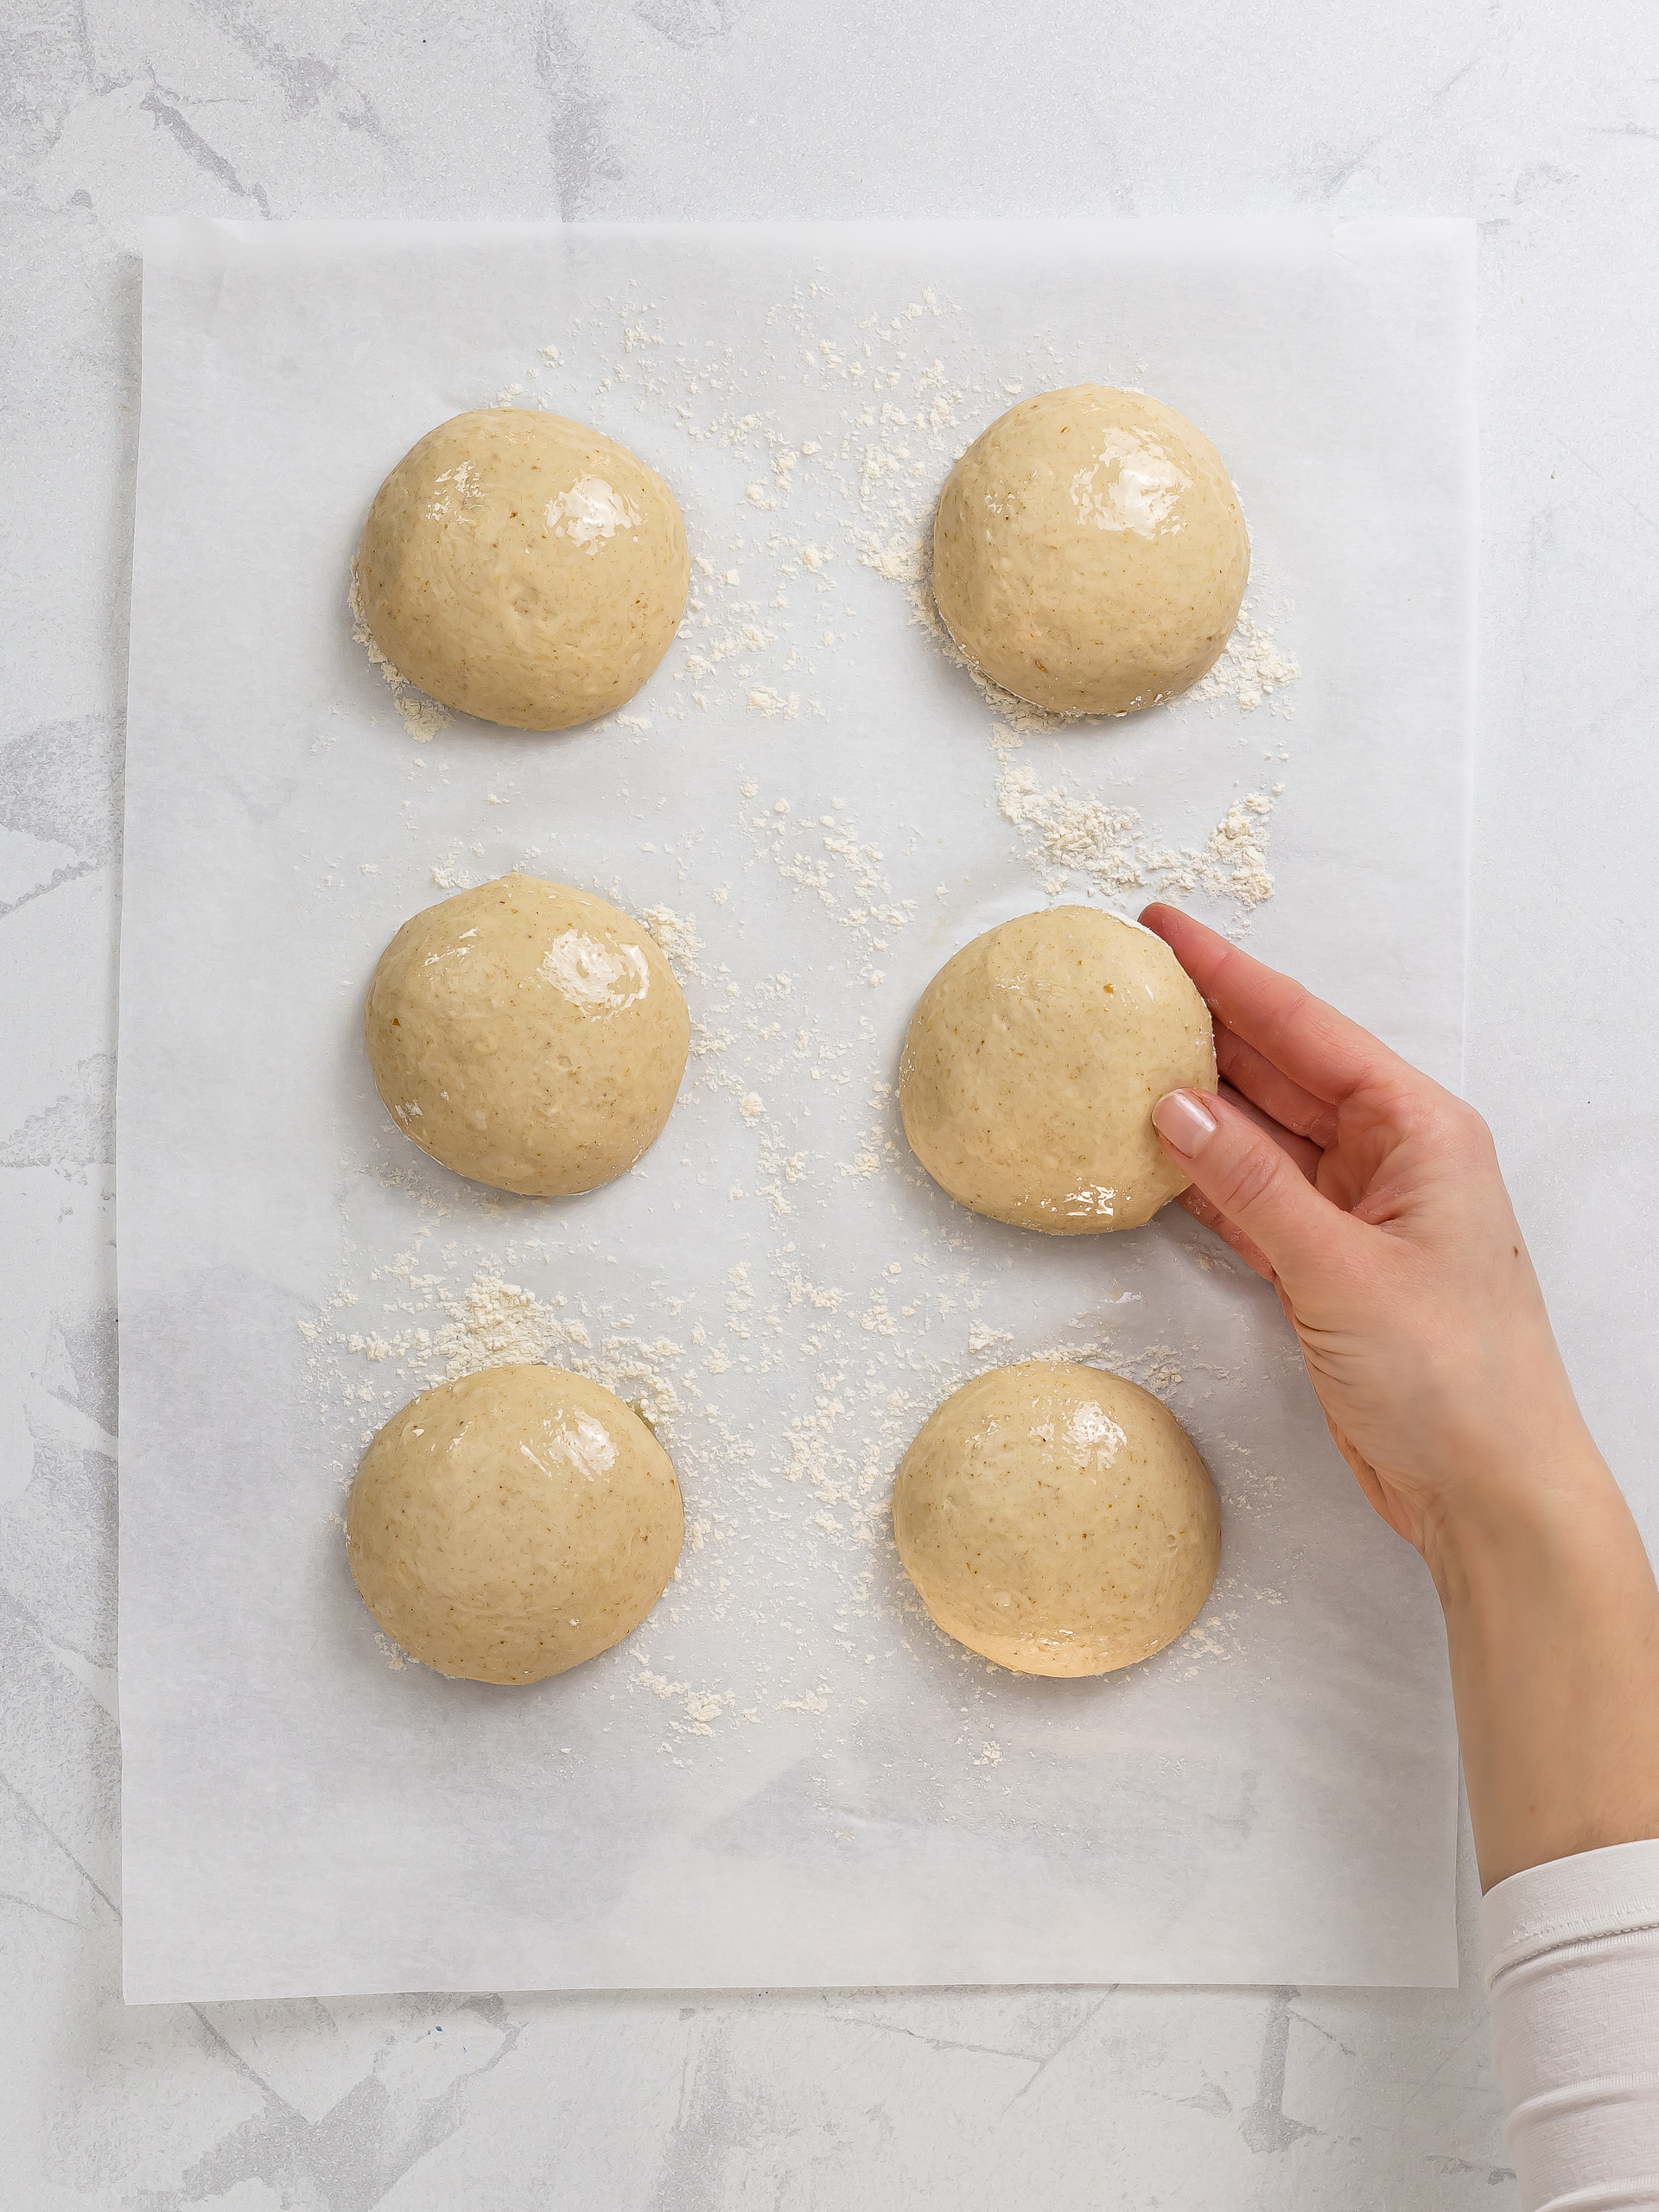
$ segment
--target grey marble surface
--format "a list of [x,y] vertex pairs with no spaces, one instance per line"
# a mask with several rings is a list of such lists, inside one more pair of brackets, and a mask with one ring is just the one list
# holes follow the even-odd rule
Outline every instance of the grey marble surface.
[[1467,1083],[1496,1127],[1581,1395],[1653,1538],[1659,1510],[1646,1450],[1656,1375],[1651,994],[1659,907],[1646,847],[1658,788],[1647,685],[1659,656],[1659,513],[1651,388],[1659,296],[1647,246],[1659,213],[1659,18],[1635,5],[1473,0],[1334,11],[1317,0],[1178,0],[1161,9],[760,0],[19,0],[0,12],[4,230],[0,792],[0,2201],[12,2212],[522,2208],[877,2208],[893,2205],[1476,2207],[1513,2202],[1468,1935],[1475,1891],[1464,1851],[1465,1986],[1457,1993],[1118,1991],[364,2000],[126,2010],[118,1989],[118,1755],[114,1662],[113,1039],[127,576],[138,389],[137,229],[144,214],[710,217],[1280,212],[1473,213],[1481,222],[1484,630]]

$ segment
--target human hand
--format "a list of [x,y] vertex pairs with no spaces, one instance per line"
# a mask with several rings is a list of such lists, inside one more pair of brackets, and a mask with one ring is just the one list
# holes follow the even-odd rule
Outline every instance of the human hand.
[[1160,1102],[1153,1118],[1166,1148],[1193,1180],[1181,1202],[1272,1283],[1295,1331],[1333,1438],[1377,1512],[1421,1551],[1469,1487],[1579,1460],[1588,1443],[1486,1126],[1479,1116],[1357,1025],[1178,910],[1155,904],[1141,918],[1168,944],[1212,1010],[1222,1090],[1219,1100],[1185,1090]]
[[1212,1011],[1222,1093],[1171,1092],[1153,1111],[1160,1139],[1193,1180],[1182,1202],[1275,1287],[1337,1444],[1377,1512],[1425,1555],[1442,1603],[1465,1780],[1483,1885],[1545,1860],[1659,1834],[1659,1592],[1635,1524],[1579,1413],[1484,1121],[1354,1023],[1177,910],[1154,905],[1141,918],[1169,944]]

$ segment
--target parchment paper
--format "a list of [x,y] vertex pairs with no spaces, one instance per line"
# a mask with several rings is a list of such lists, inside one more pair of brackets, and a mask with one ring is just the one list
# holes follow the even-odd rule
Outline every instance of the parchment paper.
[[[1064,894],[1135,908],[1166,884],[1455,1083],[1459,1071],[1474,523],[1471,232],[1461,224],[1113,224],[702,230],[173,222],[149,229],[129,731],[120,1066],[121,1605],[126,1991],[134,2001],[473,1987],[1148,1981],[1451,1983],[1456,1764],[1437,1607],[1419,1560],[1371,1516],[1332,1450],[1273,1298],[1177,1208],[1132,1235],[1046,1240],[971,1218],[926,1181],[904,1148],[889,1090],[909,1008],[935,968],[990,922]],[[954,454],[1015,391],[1088,378],[1140,384],[1195,417],[1230,463],[1253,529],[1255,703],[1192,698],[1127,723],[1013,731],[913,615],[912,539]],[[664,473],[687,514],[698,599],[677,645],[624,717],[562,738],[424,725],[351,638],[349,556],[378,481],[426,428],[499,397],[597,422]],[[692,1527],[678,1581],[635,1637],[572,1675],[506,1692],[401,1665],[354,1596],[340,1516],[362,1442],[427,1381],[529,1342],[645,1405],[679,1468]],[[411,911],[516,865],[656,910],[698,1021],[698,1048],[669,1131],[632,1175],[575,1203],[505,1200],[447,1175],[393,1131],[368,1081],[358,1021],[378,951]],[[1196,1630],[1146,1665],[1093,1682],[1035,1682],[988,1669],[931,1629],[897,1565],[885,1517],[893,1469],[931,1406],[977,1368],[1058,1347],[1138,1376],[1189,1425],[1224,1499],[1224,1569]],[[1276,887],[1254,908],[1227,892],[1241,823]],[[1095,873],[1065,874],[1045,835],[1084,821]]]

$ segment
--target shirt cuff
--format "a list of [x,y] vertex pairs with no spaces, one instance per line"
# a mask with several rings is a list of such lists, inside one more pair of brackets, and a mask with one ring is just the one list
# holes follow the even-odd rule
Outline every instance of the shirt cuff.
[[1618,1845],[1559,1859],[1518,1872],[1495,1885],[1481,1900],[1478,1926],[1484,1981],[1489,1993],[1499,1975],[1542,1953],[1567,1944],[1659,1925],[1659,1839]]
[[1494,2059],[1509,2110],[1504,2134],[1510,2148],[1523,2212],[1652,2212],[1659,2204],[1659,1841],[1650,1840],[1576,1854],[1523,1871],[1497,1885],[1481,1902],[1480,1939],[1492,2019]]

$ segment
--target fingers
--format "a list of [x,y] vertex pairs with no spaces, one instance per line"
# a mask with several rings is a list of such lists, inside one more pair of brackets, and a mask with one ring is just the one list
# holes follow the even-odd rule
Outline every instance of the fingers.
[[[1194,1184],[1179,1197],[1178,1201],[1192,1217],[1225,1242],[1257,1274],[1269,1281],[1274,1278],[1272,1264],[1254,1240],[1227,1219]],[[1315,1177],[1322,1155],[1319,1147],[1285,1129],[1224,1082],[1220,1094],[1286,1154],[1311,1184]]]
[[1242,1096],[1230,1083],[1223,1082],[1219,1092],[1290,1158],[1307,1181],[1314,1182],[1323,1154],[1322,1147],[1287,1129],[1249,1099]]
[[1245,955],[1217,933],[1173,907],[1156,903],[1142,912],[1141,921],[1168,944],[1218,1020],[1317,1100],[1334,1104],[1396,1059],[1378,1039],[1308,993],[1300,984]]
[[1322,1151],[1336,1142],[1338,1125],[1336,1109],[1295,1083],[1236,1033],[1224,1027],[1216,1032],[1215,1043],[1218,1070],[1224,1081],[1281,1128],[1307,1140]]
[[1260,1276],[1269,1282],[1274,1279],[1273,1267],[1256,1244],[1226,1220],[1209,1199],[1193,1185],[1177,1198],[1176,1203],[1228,1245]]
[[1357,1232],[1351,1220],[1317,1192],[1284,1147],[1226,1097],[1182,1090],[1167,1094],[1154,1109],[1153,1122],[1161,1141],[1224,1222],[1260,1249],[1277,1279],[1306,1281],[1325,1273]]

